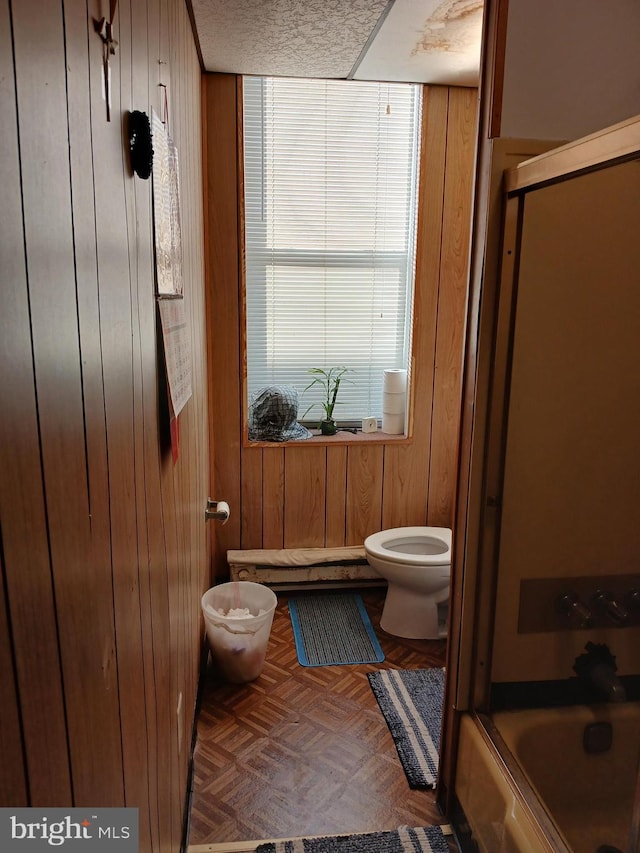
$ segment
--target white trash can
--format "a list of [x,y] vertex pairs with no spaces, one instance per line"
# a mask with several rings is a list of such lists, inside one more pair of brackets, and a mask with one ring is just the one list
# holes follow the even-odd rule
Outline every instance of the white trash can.
[[273,591],[262,584],[246,581],[237,581],[217,585],[209,589],[202,597],[201,602],[209,645],[213,660],[226,681],[233,683],[243,683],[256,679],[263,669],[277,598]]

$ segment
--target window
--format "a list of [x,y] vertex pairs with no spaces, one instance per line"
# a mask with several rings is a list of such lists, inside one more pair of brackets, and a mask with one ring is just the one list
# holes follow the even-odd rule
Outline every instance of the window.
[[[311,380],[308,368],[346,365],[350,384],[342,387],[334,415],[342,423],[382,414],[383,371],[387,368],[408,368],[410,363],[421,102],[421,87],[414,85],[272,78],[244,78],[244,151],[247,367],[249,396],[269,384],[295,385],[300,395],[299,417],[316,400],[315,389],[301,393]],[[307,421],[321,412],[317,407]]]

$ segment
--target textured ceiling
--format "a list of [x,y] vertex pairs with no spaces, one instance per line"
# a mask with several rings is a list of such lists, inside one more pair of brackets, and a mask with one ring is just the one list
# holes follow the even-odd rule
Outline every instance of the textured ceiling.
[[272,76],[302,76],[328,78],[344,78],[348,76],[387,5],[387,0],[303,0],[191,0],[206,70]]
[[452,85],[476,85],[478,78],[483,0],[191,0],[204,64],[207,71],[274,76],[312,77],[433,83]]

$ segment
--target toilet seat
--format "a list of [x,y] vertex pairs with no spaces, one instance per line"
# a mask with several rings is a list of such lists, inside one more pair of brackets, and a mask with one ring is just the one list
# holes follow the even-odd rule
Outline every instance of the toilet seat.
[[449,565],[451,561],[451,530],[447,528],[421,526],[396,528],[381,531],[367,537],[364,542],[365,550],[377,558],[392,563],[417,566],[434,566]]

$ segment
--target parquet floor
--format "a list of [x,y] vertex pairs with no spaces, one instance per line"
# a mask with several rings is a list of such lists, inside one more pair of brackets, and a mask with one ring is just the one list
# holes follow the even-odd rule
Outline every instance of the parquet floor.
[[298,663],[287,605],[289,594],[280,592],[263,672],[256,681],[242,685],[221,684],[211,666],[206,673],[197,728],[189,844],[395,829],[401,825],[431,825],[444,822],[431,791],[410,790],[388,729],[365,675],[377,668],[419,668],[445,665],[446,641],[403,640],[389,636],[378,627],[385,590],[360,589],[386,658],[382,664],[304,668]]

